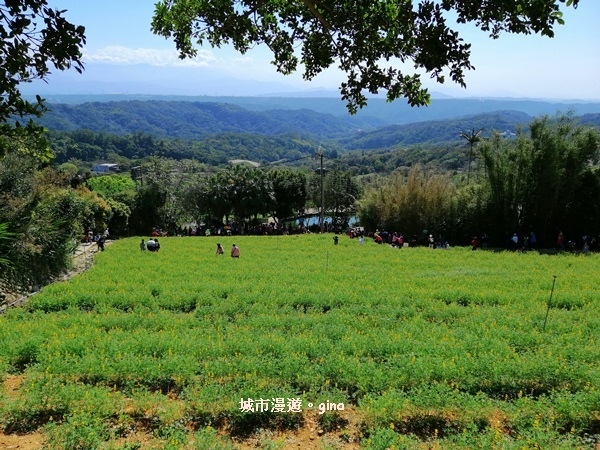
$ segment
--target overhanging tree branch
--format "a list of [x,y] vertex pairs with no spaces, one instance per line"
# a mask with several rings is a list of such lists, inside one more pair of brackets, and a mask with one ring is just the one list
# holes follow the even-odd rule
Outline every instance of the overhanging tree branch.
[[173,38],[182,58],[195,55],[194,41],[202,45],[204,40],[216,47],[229,43],[243,53],[253,46],[264,43],[272,50],[276,69],[285,74],[295,71],[299,62],[303,63],[303,79],[310,80],[336,63],[347,77],[340,87],[342,98],[346,100],[349,111],[353,113],[366,104],[365,90],[374,93],[384,89],[389,102],[404,96],[412,106],[428,104],[430,98],[420,79],[421,73],[406,73],[393,63],[413,62],[416,71],[423,71],[441,84],[447,75],[460,86],[466,87],[465,72],[474,69],[470,62],[470,47],[447,22],[450,11],[458,23],[471,22],[495,38],[503,32],[553,36],[553,26],[563,23],[561,7],[576,7],[578,0],[516,0],[510,3],[503,0],[490,0],[483,3],[469,0],[333,0],[326,2],[315,0],[260,0],[222,0],[217,4],[203,0],[162,0],[157,3],[152,25],[154,33]]
[[81,49],[85,43],[84,26],[74,26],[63,17],[64,11],[59,11],[49,7],[46,0],[6,0],[0,10],[0,128],[2,135],[0,142],[0,157],[23,141],[28,140],[28,146],[35,155],[43,159],[48,157],[48,145],[43,136],[43,130],[30,119],[24,127],[20,122],[21,118],[40,117],[46,110],[43,99],[37,95],[35,102],[24,99],[20,90],[20,85],[37,79],[46,80],[52,68],[63,70],[73,67],[80,73],[83,69]]

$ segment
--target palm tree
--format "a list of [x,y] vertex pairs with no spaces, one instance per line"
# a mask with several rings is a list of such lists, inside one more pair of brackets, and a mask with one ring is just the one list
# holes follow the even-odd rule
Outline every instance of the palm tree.
[[467,180],[467,184],[469,184],[470,180],[471,165],[473,157],[473,149],[476,144],[482,140],[480,135],[484,128],[480,128],[477,132],[473,127],[472,130],[468,132],[461,132],[460,137],[466,140],[470,148],[469,153],[468,176]]

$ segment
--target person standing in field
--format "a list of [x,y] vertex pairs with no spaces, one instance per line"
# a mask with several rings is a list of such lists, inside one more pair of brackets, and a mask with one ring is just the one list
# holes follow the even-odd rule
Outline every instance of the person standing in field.
[[484,248],[488,248],[489,240],[489,236],[486,234],[488,233],[484,233],[481,240],[482,246]]
[[529,241],[530,245],[530,248],[536,248],[537,242],[537,237],[535,232],[531,230],[530,235]]
[[558,235],[557,242],[557,248],[560,250],[565,250],[565,237],[562,231],[560,231]]
[[232,244],[231,255],[231,257],[235,258],[239,258],[240,256],[240,252],[239,247],[238,247],[234,244]]
[[156,244],[153,238],[152,238],[147,241],[146,246],[148,251],[153,252],[155,251],[155,248]]
[[140,248],[141,251],[145,251],[146,249],[146,245],[144,241],[144,239],[142,239],[140,245],[139,244]]
[[220,243],[217,243],[216,254],[217,255],[223,255],[224,253],[224,252],[223,248]]

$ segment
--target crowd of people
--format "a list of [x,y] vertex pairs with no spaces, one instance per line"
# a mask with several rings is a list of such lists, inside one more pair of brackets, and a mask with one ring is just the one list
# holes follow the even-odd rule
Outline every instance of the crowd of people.
[[[363,227],[356,226],[347,228],[347,236],[352,239],[357,239],[362,245],[367,237],[377,244],[387,244],[394,248],[425,246],[434,249],[446,249],[450,246],[448,241],[440,234],[425,231],[419,235],[405,236],[404,233],[377,229],[373,232],[367,232]],[[543,249],[561,251],[580,251],[584,253],[600,250],[600,244],[595,237],[586,234],[577,240],[568,239],[563,232],[559,231],[556,239],[555,246],[546,244]],[[495,248],[503,248],[497,244],[502,241],[505,249],[515,251],[525,251],[533,249],[541,250],[538,238],[534,230],[522,235],[516,232],[504,234],[503,241],[494,240]],[[242,231],[233,225],[224,225],[219,227],[182,227],[176,235],[191,236],[231,236]],[[165,237],[169,234],[159,227],[153,227],[149,240],[142,239],[139,245],[141,251],[159,252],[160,244],[158,237]],[[255,235],[288,234],[290,230],[283,225],[279,227],[275,223],[262,224],[255,228],[248,228],[244,231],[251,231]],[[99,251],[104,251],[109,232],[108,228],[96,235],[90,228],[86,233],[83,240],[86,245],[96,243]],[[492,241],[486,232],[479,236],[473,236],[470,241],[472,250],[483,249],[490,247]],[[233,243],[230,255],[235,258],[239,258],[240,252],[239,248]],[[326,228],[336,233],[333,238],[334,244],[338,244],[338,230],[330,225]],[[216,255],[224,255],[224,250],[221,244],[217,244]]]
[[360,243],[364,242],[364,237],[370,238],[377,244],[387,244],[394,248],[411,247],[426,245],[430,248],[449,248],[449,241],[445,241],[442,235],[425,234],[421,237],[414,235],[410,238],[399,232],[389,232],[386,230],[378,230],[366,233],[363,227],[350,227],[347,234],[351,239],[358,238]]
[[[171,234],[179,236],[222,236],[245,235],[277,235],[302,234],[316,232],[320,232],[320,226],[316,224],[309,225],[300,219],[297,224],[276,223],[272,221],[254,225],[243,224],[241,226],[235,222],[219,225],[208,226],[203,224],[199,225],[191,224],[185,225],[176,230]],[[334,224],[326,220],[323,224],[323,228],[324,232],[335,233],[342,233],[346,227]]]
[[[377,244],[387,244],[394,248],[425,246],[434,249],[448,249],[450,244],[442,235],[424,231],[421,235],[413,235],[409,238],[400,232],[390,232],[386,230],[377,230],[373,232],[367,232],[361,227],[350,227],[347,232],[348,237],[353,239],[358,238],[361,244],[365,237],[372,239]],[[584,235],[578,240],[568,240],[563,232],[559,231],[555,245],[546,244],[544,248],[559,251],[580,251],[584,253],[600,250],[600,244],[596,238],[589,235]],[[496,248],[502,248],[513,251],[541,250],[539,239],[533,230],[523,236],[516,232],[505,234],[502,244],[498,245],[500,240],[494,241]],[[491,238],[486,232],[478,236],[473,236],[469,242],[473,251],[481,248],[486,249],[491,246]]]
[[273,222],[259,224],[254,226],[245,225],[241,227],[234,222],[230,224],[225,224],[218,226],[194,225],[186,225],[174,231],[176,236],[220,236],[245,235],[278,235],[289,234],[291,230],[286,224],[277,224]]
[[[537,235],[534,231],[521,234],[517,232],[509,233],[505,233],[503,241],[504,248],[508,250],[517,251],[540,250],[540,247],[558,251],[572,251],[570,252],[581,251],[585,253],[591,250],[599,250],[597,239],[589,235],[585,235],[578,239],[569,239],[562,231],[558,231],[555,243],[549,242],[541,245]],[[488,238],[485,233],[482,238],[474,237],[472,243],[474,249],[481,247],[488,247]]]
[[147,250],[151,252],[158,252],[160,249],[160,244],[157,237],[151,237],[146,243],[143,238],[140,243],[140,250],[143,251]]
[[101,233],[96,233],[89,227],[84,236],[83,241],[83,245],[89,245],[96,244],[99,251],[105,251],[105,245],[110,235],[108,227]]

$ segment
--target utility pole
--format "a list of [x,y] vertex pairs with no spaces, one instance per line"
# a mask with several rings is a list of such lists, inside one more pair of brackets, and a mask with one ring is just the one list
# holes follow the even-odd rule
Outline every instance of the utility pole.
[[316,155],[316,156],[320,157],[320,193],[321,197],[320,220],[320,232],[323,233],[324,231],[324,183],[323,185],[324,175],[323,162],[324,154],[322,150],[320,145]]

